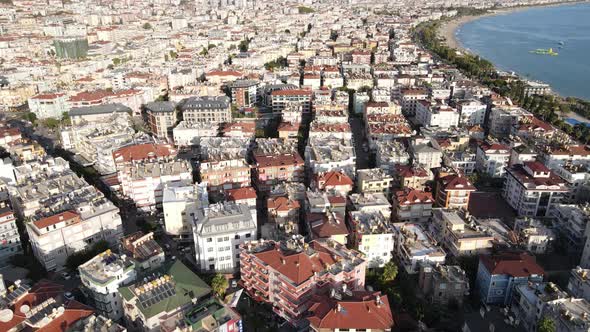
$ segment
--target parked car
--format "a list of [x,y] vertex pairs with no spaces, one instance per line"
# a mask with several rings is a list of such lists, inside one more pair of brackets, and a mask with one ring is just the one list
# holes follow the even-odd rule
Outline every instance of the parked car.
[[64,280],[70,280],[71,278],[72,277],[68,274],[70,273],[64,272],[61,274]]

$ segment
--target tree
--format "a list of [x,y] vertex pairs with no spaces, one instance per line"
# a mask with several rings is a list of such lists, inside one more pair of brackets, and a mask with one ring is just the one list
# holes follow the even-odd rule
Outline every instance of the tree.
[[383,269],[383,272],[380,277],[380,280],[383,285],[388,284],[392,282],[396,279],[398,272],[398,268],[396,264],[392,261],[391,261],[387,263],[386,263]]
[[249,42],[251,42],[247,39],[243,39],[239,44],[238,47],[241,52],[247,52],[249,48]]
[[285,29],[284,31],[285,32],[283,33],[290,34],[290,30],[289,29]]
[[22,117],[23,119],[28,121],[32,123],[35,123],[37,119],[37,117],[35,113],[31,112],[26,112]]
[[214,278],[213,278],[211,282],[211,286],[214,291],[219,297],[223,297],[226,291],[229,286],[228,280],[221,274],[216,274]]
[[50,129],[55,129],[60,126],[58,125],[60,124],[59,120],[57,120],[53,118],[48,118],[44,120],[43,123],[44,126]]
[[551,319],[547,317],[543,317],[539,322],[537,331],[540,332],[555,332],[556,330],[555,322]]
[[299,6],[298,9],[299,14],[307,14],[315,12],[316,11],[312,8],[304,6]]
[[151,24],[146,22],[146,23],[143,24],[142,28],[146,30],[148,30],[152,29],[152,28]]

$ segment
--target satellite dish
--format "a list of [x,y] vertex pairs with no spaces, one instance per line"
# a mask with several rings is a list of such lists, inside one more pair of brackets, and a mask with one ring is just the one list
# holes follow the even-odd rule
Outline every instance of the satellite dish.
[[63,314],[65,312],[65,308],[63,306],[59,306],[61,307],[58,307],[57,311],[59,314]]
[[5,309],[1,311],[0,312],[0,322],[4,322],[4,323],[8,322],[12,320],[14,316],[13,311],[10,309]]
[[29,305],[28,305],[25,304],[21,305],[20,309],[21,313],[26,314],[30,311],[30,309]]
[[40,323],[41,326],[44,326],[50,323],[51,321],[51,319],[46,316],[46,317],[43,318]]

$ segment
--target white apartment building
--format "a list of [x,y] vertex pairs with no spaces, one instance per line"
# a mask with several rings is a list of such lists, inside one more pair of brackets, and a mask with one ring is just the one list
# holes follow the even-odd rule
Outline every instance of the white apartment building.
[[424,230],[419,224],[407,223],[394,223],[395,232],[395,254],[407,273],[414,274],[419,272],[420,263],[426,263],[434,265],[439,264],[445,264],[446,254],[441,248],[434,244],[435,242]]
[[444,247],[448,252],[454,256],[469,256],[488,251],[493,247],[494,236],[488,234],[478,227],[473,225],[470,219],[465,217],[456,210],[433,209],[433,217],[429,229],[434,239]]
[[565,181],[555,174],[548,168],[538,161],[526,162],[522,165],[518,164],[511,167],[507,170],[505,177],[505,182],[502,195],[509,205],[516,210],[518,215],[523,216],[549,216],[554,207],[568,192]]
[[484,124],[487,107],[487,105],[475,99],[470,99],[468,100],[462,100],[457,103],[457,109],[460,114],[460,118],[459,123],[464,126],[484,125]]
[[507,137],[512,131],[513,126],[517,124],[523,116],[531,116],[531,113],[519,107],[513,106],[501,106],[492,108],[490,115],[489,122],[489,134],[495,137]]
[[550,216],[555,218],[555,223],[570,252],[578,254],[583,250],[581,266],[585,267],[585,259],[586,261],[588,252],[585,247],[590,231],[590,204],[579,205],[571,204],[554,204],[554,207],[550,214]]
[[209,205],[206,184],[196,184],[192,186],[172,187],[164,187],[163,194],[162,204],[164,216],[165,229],[166,233],[180,238],[180,240],[192,239],[192,220],[197,209],[205,208]]
[[485,174],[492,177],[504,177],[506,166],[507,168],[510,157],[510,148],[502,144],[484,142],[479,145],[478,146],[476,154],[476,170],[481,174]]
[[208,123],[189,123],[185,121],[182,121],[172,130],[174,143],[177,146],[194,146],[199,145],[201,137],[216,137],[219,132],[219,126]]
[[61,93],[49,93],[47,94],[39,94],[29,98],[28,100],[28,104],[30,111],[36,115],[38,119],[43,119],[50,118],[61,119],[64,112],[68,112],[69,110],[68,98],[65,94]]
[[196,260],[201,271],[206,271],[211,272],[215,271],[228,272],[234,271],[238,268],[239,260],[239,245],[247,241],[257,240],[257,226],[256,222],[252,217],[248,206],[244,204],[238,204],[225,202],[212,205],[206,208],[197,210],[193,219],[193,235],[195,246]]
[[415,115],[416,122],[422,125],[422,126],[444,128],[457,127],[459,123],[459,112],[455,109],[446,105],[437,105],[425,100],[420,100],[417,104]]
[[122,299],[118,289],[122,286],[134,282],[137,276],[134,263],[130,258],[125,255],[118,255],[108,250],[99,254],[87,262],[79,266],[80,279],[83,286],[83,291],[93,307],[102,315],[114,320],[118,320],[122,318],[124,314]]
[[392,255],[394,248],[395,231],[393,226],[389,221],[389,214],[384,214],[379,211],[372,212],[352,211],[350,214],[353,231],[351,235],[354,243],[358,246],[358,250],[364,253],[368,262],[368,268],[378,268],[383,266],[392,259]]
[[7,265],[11,257],[22,252],[22,248],[14,214],[7,201],[2,201],[2,192],[0,192],[0,264]]
[[26,227],[34,254],[44,267],[49,271],[62,270],[68,256],[76,252],[81,251],[101,240],[105,240],[114,245],[118,242],[123,233],[122,223],[119,211],[110,201],[103,198],[99,201],[85,204],[77,209],[59,213],[27,223]]
[[442,151],[436,147],[433,143],[428,140],[414,140],[410,148],[414,156],[414,159],[416,163],[421,165],[427,170],[434,168],[440,167],[442,162]]
[[331,136],[327,138],[319,137],[311,137],[308,142],[305,152],[305,164],[312,170],[313,174],[318,174],[326,172],[339,170],[345,172],[353,180],[356,175],[356,154],[351,140],[342,139]]

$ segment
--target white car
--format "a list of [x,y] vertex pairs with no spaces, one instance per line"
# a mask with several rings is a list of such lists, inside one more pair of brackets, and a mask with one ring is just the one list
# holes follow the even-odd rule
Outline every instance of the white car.
[[61,274],[64,280],[70,280],[71,278],[71,276],[66,272],[64,272]]

